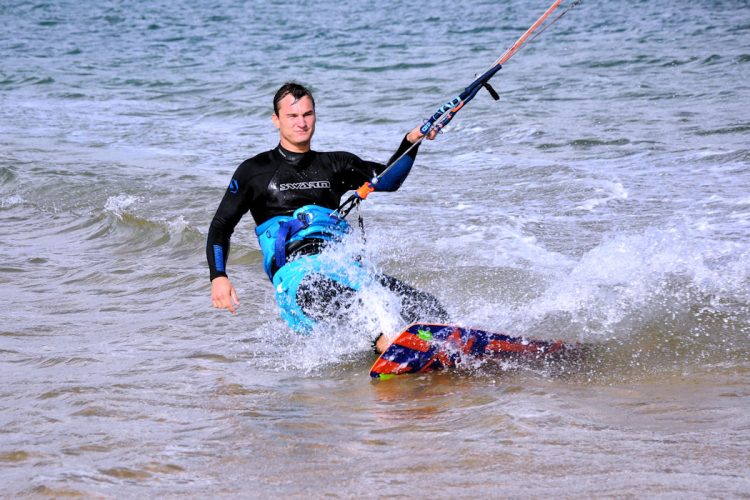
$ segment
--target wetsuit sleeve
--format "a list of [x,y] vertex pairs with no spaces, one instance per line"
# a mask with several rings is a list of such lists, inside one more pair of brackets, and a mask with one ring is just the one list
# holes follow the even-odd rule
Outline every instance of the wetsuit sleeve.
[[[375,191],[387,191],[385,192],[396,191],[400,187],[410,172],[417,154],[419,144],[413,146],[405,136],[401,144],[398,149],[389,160],[388,165],[390,166],[386,172],[382,174],[377,184],[374,185]],[[384,171],[381,170],[380,174]]]
[[[408,150],[412,147],[412,143],[406,138],[408,134],[403,137],[401,144],[397,150],[388,161],[388,166],[392,163]],[[406,156],[412,159],[412,163],[415,159],[419,148],[419,144],[418,144],[412,148]]]
[[407,140],[405,135],[399,147],[389,160],[387,164],[381,164],[376,162],[364,161],[353,155],[349,154],[350,162],[345,176],[344,185],[345,190],[350,190],[359,188],[365,182],[370,181],[374,177],[385,171],[395,160],[404,155],[388,172],[385,177],[378,182],[378,187],[382,184],[382,188],[376,187],[376,190],[383,191],[394,191],[398,189],[403,182],[410,171],[417,154],[419,145],[412,147],[412,143]]
[[249,165],[245,161],[236,171],[213,218],[209,228],[206,247],[206,252],[211,280],[220,276],[227,276],[226,265],[230,248],[230,238],[236,226],[244,214],[249,210],[252,199],[252,193],[249,180]]

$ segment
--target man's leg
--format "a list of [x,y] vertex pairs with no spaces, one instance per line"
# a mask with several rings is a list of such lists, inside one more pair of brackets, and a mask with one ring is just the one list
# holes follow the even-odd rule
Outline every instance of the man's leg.
[[446,323],[450,321],[449,314],[436,297],[426,292],[417,289],[396,278],[386,275],[379,275],[378,280],[382,285],[397,295],[401,301],[401,315],[404,320],[410,323],[419,321],[428,322],[435,322]]
[[[364,305],[356,290],[330,278],[320,273],[312,273],[305,276],[301,281],[297,290],[296,297],[297,303],[306,316],[315,321],[342,319],[350,317],[355,307],[361,309]],[[417,289],[396,278],[386,275],[380,275],[376,278],[379,283],[398,297],[401,303],[401,315],[403,320],[409,323],[418,321],[446,323],[450,321],[449,315],[437,298],[426,292]],[[388,335],[381,334],[374,343],[377,352],[382,352],[389,345],[392,338]]]
[[362,305],[361,299],[356,296],[355,290],[320,273],[312,273],[305,276],[300,283],[296,293],[297,303],[305,314],[316,321],[344,318],[351,314],[353,307]]

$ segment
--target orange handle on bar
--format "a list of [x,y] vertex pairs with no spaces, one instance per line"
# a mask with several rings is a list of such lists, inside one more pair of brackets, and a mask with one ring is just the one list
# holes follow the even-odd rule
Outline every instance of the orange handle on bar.
[[369,194],[375,191],[374,185],[370,182],[367,182],[360,187],[356,191],[357,196],[362,200],[366,199]]

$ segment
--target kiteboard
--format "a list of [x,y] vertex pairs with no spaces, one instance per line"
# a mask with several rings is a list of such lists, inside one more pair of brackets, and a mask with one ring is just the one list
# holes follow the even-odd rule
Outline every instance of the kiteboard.
[[560,341],[533,340],[499,333],[492,333],[481,330],[440,324],[415,323],[406,327],[383,352],[375,362],[370,371],[371,378],[384,380],[400,374],[419,373],[454,368],[469,361],[489,357],[502,359],[543,360],[558,358],[573,348]]

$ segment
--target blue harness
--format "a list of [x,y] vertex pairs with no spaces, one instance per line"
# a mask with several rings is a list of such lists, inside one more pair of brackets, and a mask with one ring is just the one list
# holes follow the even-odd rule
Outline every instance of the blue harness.
[[279,269],[285,265],[287,260],[286,248],[289,244],[305,240],[319,240],[323,242],[340,241],[351,231],[351,227],[346,220],[331,215],[334,210],[316,205],[306,205],[294,211],[291,216],[275,216],[256,227],[256,233],[264,259],[264,269],[269,278],[273,281],[274,269]]
[[319,240],[323,243],[342,241],[345,236],[351,232],[351,226],[344,220],[332,215],[333,210],[315,205],[307,205],[298,209],[290,216],[275,216],[256,228],[256,233],[263,255],[264,270],[273,283],[281,315],[291,328],[299,333],[309,333],[315,324],[314,320],[308,317],[297,303],[297,291],[303,279],[311,273],[319,273],[356,291],[372,279],[357,261],[336,262],[331,256],[306,255],[287,262],[287,248],[291,244],[305,240]]

